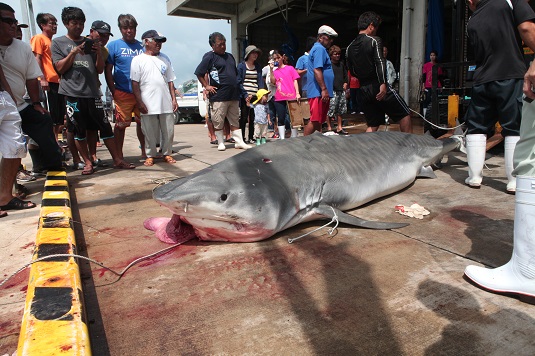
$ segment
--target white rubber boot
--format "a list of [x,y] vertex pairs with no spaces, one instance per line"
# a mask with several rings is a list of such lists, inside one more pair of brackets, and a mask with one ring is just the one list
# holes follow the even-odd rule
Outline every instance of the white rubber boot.
[[224,142],[225,143],[223,130],[219,130],[214,132],[216,137],[218,141],[218,150],[221,151],[225,151],[226,149]]
[[291,135],[292,139],[294,137],[298,137],[298,130],[294,128],[291,128]]
[[504,152],[505,170],[508,181],[507,186],[507,193],[514,193],[516,190],[516,179],[512,176],[513,168],[513,156],[516,145],[520,138],[519,136],[506,136],[504,143]]
[[232,137],[235,141],[235,148],[238,149],[248,149],[252,147],[252,146],[247,145],[243,140],[242,135],[242,131],[241,129],[237,129],[237,130],[232,131]]
[[515,214],[514,223],[514,244],[512,258],[508,263],[500,267],[493,269],[488,269],[476,266],[468,266],[465,270],[465,275],[477,284],[482,287],[495,292],[512,293],[531,297],[535,297],[535,181],[535,177],[521,176],[516,176],[516,183],[517,187],[516,194]]
[[486,150],[486,135],[482,134],[470,134],[466,136],[466,144],[469,177],[465,181],[465,183],[472,187],[477,188],[481,187],[482,177],[482,173],[484,165]]
[[284,125],[282,126],[278,126],[278,130],[279,134],[281,140],[285,139],[285,127]]

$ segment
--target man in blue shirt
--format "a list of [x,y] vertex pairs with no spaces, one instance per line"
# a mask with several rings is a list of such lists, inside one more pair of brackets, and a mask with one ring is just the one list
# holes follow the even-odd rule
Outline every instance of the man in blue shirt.
[[304,136],[309,135],[317,131],[321,132],[321,126],[326,121],[330,98],[333,94],[334,74],[329,56],[327,50],[332,44],[333,39],[339,35],[329,26],[323,25],[318,29],[317,41],[313,46],[309,53],[307,70],[307,93],[310,110],[310,119],[304,130]]
[[[109,53],[106,63],[105,76],[108,87],[113,96],[117,113],[114,133],[117,142],[117,146],[122,157],[122,151],[126,128],[130,126],[132,121],[132,114],[139,120],[140,114],[132,88],[130,78],[130,69],[132,58],[142,53],[143,49],[142,43],[135,39],[137,26],[137,21],[131,14],[123,14],[118,17],[118,25],[123,38],[110,42],[107,46]],[[144,136],[141,130],[140,122],[137,122],[136,131],[141,147],[142,157],[146,159]]]

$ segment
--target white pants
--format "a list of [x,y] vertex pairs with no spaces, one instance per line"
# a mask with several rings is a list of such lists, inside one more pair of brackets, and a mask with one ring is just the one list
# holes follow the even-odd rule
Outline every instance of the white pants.
[[27,151],[21,127],[21,117],[14,102],[8,92],[4,91],[0,91],[0,152],[3,157],[8,159],[25,158]]
[[141,126],[143,133],[145,136],[145,148],[147,157],[157,157],[158,153],[156,145],[160,140],[161,137],[160,147],[164,156],[172,154],[172,147],[174,136],[174,113],[163,113],[165,114],[141,115]]

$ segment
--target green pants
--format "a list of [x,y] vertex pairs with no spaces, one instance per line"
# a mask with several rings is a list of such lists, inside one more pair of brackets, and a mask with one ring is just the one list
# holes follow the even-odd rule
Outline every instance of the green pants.
[[535,101],[528,103],[525,101],[523,102],[522,117],[520,131],[520,139],[517,144],[514,153],[514,167],[513,176],[531,176],[535,177]]

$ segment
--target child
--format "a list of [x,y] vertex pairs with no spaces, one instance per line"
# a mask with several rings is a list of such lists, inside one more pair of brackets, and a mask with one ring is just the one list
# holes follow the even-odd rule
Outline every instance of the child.
[[334,97],[331,98],[329,108],[327,115],[328,116],[327,123],[327,130],[331,132],[331,122],[336,116],[338,125],[336,133],[340,135],[345,135],[349,134],[342,128],[342,115],[347,112],[347,105],[345,93],[348,81],[347,74],[344,63],[340,60],[341,52],[340,47],[334,45],[329,48],[330,57],[334,74]]
[[257,99],[253,103],[248,105],[254,108],[255,117],[254,122],[254,136],[256,140],[256,146],[266,143],[266,137],[267,133],[268,123],[271,124],[268,105],[268,96],[270,93],[270,91],[264,89],[260,89],[256,94]]

